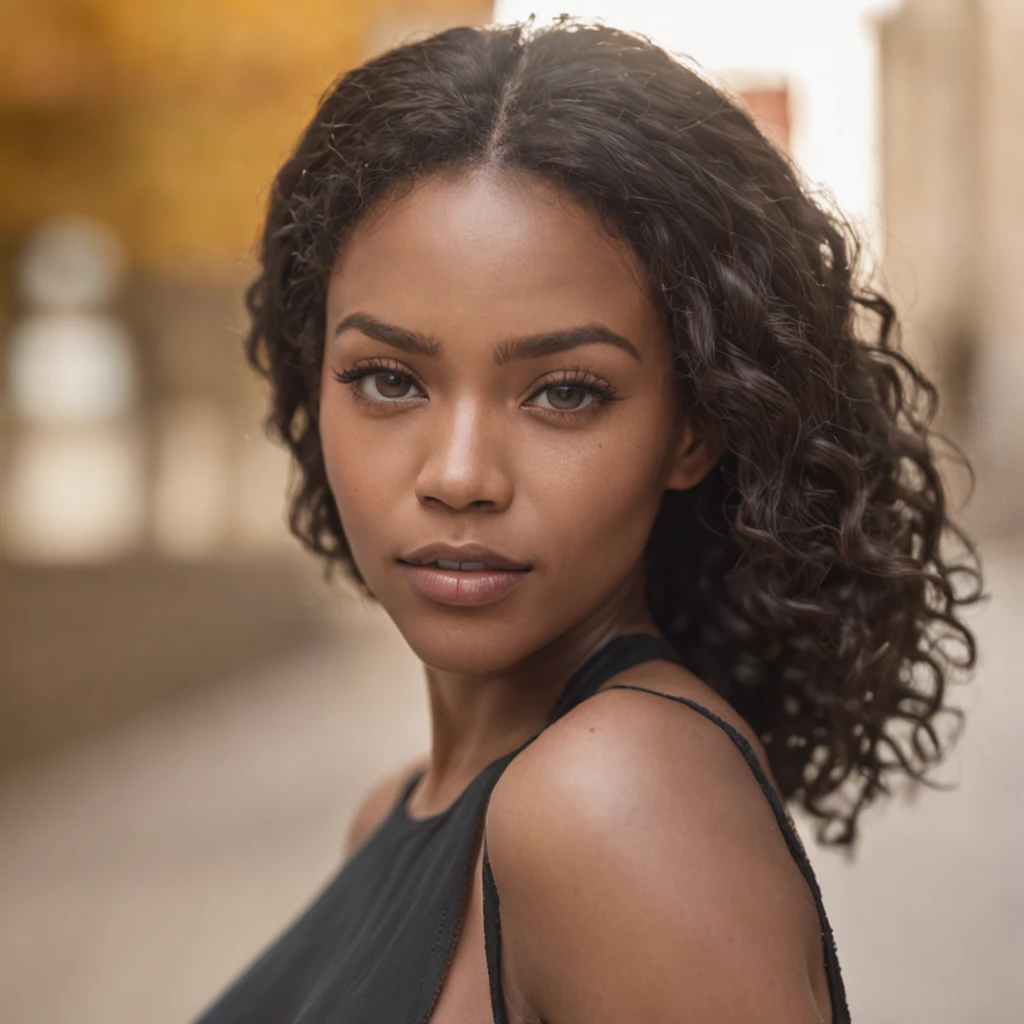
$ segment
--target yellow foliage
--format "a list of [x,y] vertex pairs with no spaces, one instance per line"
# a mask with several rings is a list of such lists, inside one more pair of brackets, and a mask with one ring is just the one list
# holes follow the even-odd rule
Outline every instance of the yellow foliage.
[[269,181],[325,90],[338,75],[373,51],[416,32],[458,23],[483,22],[491,15],[489,0],[101,0],[0,0],[0,14],[6,29],[0,37],[0,232],[16,239],[44,216],[82,212],[102,218],[120,231],[137,261],[162,270],[229,271],[247,258],[255,239]]

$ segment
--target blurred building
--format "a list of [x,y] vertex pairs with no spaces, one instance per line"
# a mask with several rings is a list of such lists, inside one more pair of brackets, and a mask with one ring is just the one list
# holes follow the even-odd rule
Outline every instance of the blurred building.
[[[0,0],[0,452],[0,767],[171,691],[203,684],[302,642],[325,627],[325,616],[304,576],[284,524],[287,459],[262,434],[265,392],[244,363],[242,297],[270,181],[327,87],[344,69],[410,35],[488,18],[491,4],[477,0],[298,0],[284,5],[263,0],[167,0],[135,5],[105,0]],[[88,283],[102,265],[111,280]]]
[[1017,0],[906,0],[879,27],[882,81],[882,148],[886,280],[906,321],[908,346],[940,383],[949,413],[945,421],[978,466],[979,492],[972,514],[984,530],[1011,530],[1024,520],[1024,342],[1024,309],[1018,297],[1024,277],[1024,197],[1020,169],[1024,161],[1024,6]]

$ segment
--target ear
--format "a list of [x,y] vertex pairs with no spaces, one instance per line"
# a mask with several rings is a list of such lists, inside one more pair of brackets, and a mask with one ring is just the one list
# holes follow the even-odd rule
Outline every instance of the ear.
[[681,418],[677,431],[666,490],[687,490],[699,484],[715,465],[726,449],[720,426],[709,417],[692,414]]

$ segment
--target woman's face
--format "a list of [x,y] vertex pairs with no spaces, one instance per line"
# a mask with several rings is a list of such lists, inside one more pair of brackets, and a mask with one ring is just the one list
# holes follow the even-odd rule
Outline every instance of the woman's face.
[[[607,235],[596,216],[543,181],[520,175],[477,172],[453,180],[434,176],[373,212],[350,237],[329,279],[320,425],[327,475],[356,564],[366,582],[423,663],[441,670],[480,673],[505,669],[591,621],[599,629],[616,618],[642,579],[642,556],[664,489],[693,486],[710,468],[714,455],[677,410],[669,343],[625,246]],[[442,567],[407,564],[439,557],[424,547],[435,544],[489,549],[520,569],[482,568],[487,553],[441,552]]]

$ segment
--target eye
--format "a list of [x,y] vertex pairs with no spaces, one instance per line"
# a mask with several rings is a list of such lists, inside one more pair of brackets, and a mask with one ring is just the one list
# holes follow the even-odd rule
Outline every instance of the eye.
[[366,397],[376,400],[385,401],[391,401],[417,397],[422,394],[408,375],[394,371],[389,370],[365,375],[357,386]]
[[531,397],[530,404],[545,411],[570,419],[582,414],[590,415],[618,399],[615,388],[608,382],[590,373],[576,368],[562,372],[539,387]]
[[425,396],[410,374],[379,362],[358,364],[344,371],[335,371],[334,376],[338,381],[351,387],[353,395],[357,400],[375,402],[382,404],[393,404]]
[[[573,412],[582,410],[591,404],[597,397],[593,391],[586,387],[580,385],[566,384],[547,385],[537,393],[533,401],[541,407],[561,412]],[[547,398],[547,404],[538,399]]]

